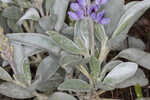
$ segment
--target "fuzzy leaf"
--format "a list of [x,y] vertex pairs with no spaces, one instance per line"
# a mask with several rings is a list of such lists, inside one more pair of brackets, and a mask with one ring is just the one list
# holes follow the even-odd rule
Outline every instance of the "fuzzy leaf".
[[58,88],[60,90],[65,90],[77,92],[89,92],[90,88],[90,85],[84,81],[77,79],[69,79],[65,81],[61,84],[60,85]]
[[49,96],[48,100],[78,100],[76,98],[71,95],[61,92],[55,92],[55,93]]
[[79,47],[83,49],[84,49],[85,52],[88,52],[90,47],[90,28],[89,19],[83,19],[85,20],[80,20],[76,22],[74,32],[74,40]]
[[100,66],[100,62],[99,61],[96,57],[92,56],[90,60],[90,63],[91,75],[94,80],[97,80],[99,76],[101,70]]
[[38,77],[42,80],[40,81],[47,81],[49,79],[55,74],[59,67],[59,63],[57,62],[59,62],[59,58],[58,58],[54,56],[49,56],[47,57],[42,61],[38,67],[36,74],[36,77]]
[[3,16],[9,19],[16,19],[16,20],[20,18],[22,13],[20,9],[20,8],[13,6],[5,8],[2,14]]
[[35,47],[40,49],[44,49],[54,53],[56,52],[57,55],[59,50],[59,49],[51,38],[41,34],[33,33],[27,33],[29,34],[25,33],[12,33],[14,34],[9,34],[7,35],[10,40],[13,41],[19,42],[28,46]]
[[145,0],[137,3],[131,7],[129,8],[131,9],[126,10],[122,17],[121,18],[119,23],[117,27],[112,36],[112,38],[113,38],[119,35],[120,34],[125,34],[126,35],[127,34],[129,30],[132,26],[143,14],[150,6],[150,1],[149,0]]
[[57,17],[57,21],[55,26],[55,30],[58,31],[60,31],[63,26],[66,14],[66,9],[67,11],[68,5],[70,0],[55,0],[55,2],[53,6],[53,11],[54,13]]
[[135,62],[145,68],[150,70],[150,54],[145,52],[144,51],[132,48],[130,48],[125,50],[124,50],[119,53],[116,57],[124,58],[129,60]]
[[38,12],[35,8],[29,8],[23,16],[19,19],[18,24],[22,24],[24,20],[31,19],[31,20],[35,20],[36,21],[40,19],[40,16]]
[[129,78],[131,78],[134,74],[135,76],[135,74],[137,70],[138,66],[136,63],[128,62],[124,62],[126,63],[121,63],[115,67],[115,68],[111,70],[105,78],[103,82],[103,83],[111,86],[115,86],[115,85],[124,81],[128,79]]
[[146,86],[148,84],[148,80],[145,75],[143,71],[140,69],[138,69],[134,76],[133,76],[130,78],[116,85],[116,88],[125,88],[131,86],[135,86],[133,85],[139,84],[141,86]]
[[47,15],[50,13],[51,13],[53,5],[54,5],[55,0],[45,0],[45,7]]
[[5,68],[4,70],[1,66],[0,69],[0,79],[7,81],[12,81],[12,79],[8,72],[6,70],[5,72]]
[[123,62],[119,60],[114,60],[116,61],[111,61],[106,64],[103,68],[101,74],[100,72],[100,76],[99,80],[102,81],[106,74],[107,73],[110,71],[119,64]]
[[83,53],[79,47],[71,40],[64,36],[54,31],[50,31],[49,33],[48,31],[48,35],[56,42],[56,44],[66,51],[73,54],[82,54]]
[[56,16],[46,16],[42,17],[39,21],[39,25],[46,31],[48,31],[54,29],[56,21]]
[[124,0],[109,0],[108,3],[107,2],[105,6],[104,4],[104,9],[106,13],[105,16],[106,17],[110,18],[111,21],[110,22],[108,25],[105,25],[106,34],[110,37],[116,28],[118,23],[118,21],[121,17],[124,11],[124,7],[123,9],[124,5]]
[[0,93],[6,96],[13,98],[19,99],[23,99],[32,98],[33,97],[32,93],[28,90],[23,88],[18,85],[11,83],[5,82],[7,83],[4,83],[0,84]]

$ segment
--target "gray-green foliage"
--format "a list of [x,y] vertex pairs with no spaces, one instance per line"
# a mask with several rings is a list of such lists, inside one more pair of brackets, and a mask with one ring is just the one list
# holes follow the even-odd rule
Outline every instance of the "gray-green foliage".
[[[94,97],[99,98],[96,92],[100,92],[112,90],[119,88],[124,88],[138,84],[142,86],[148,85],[148,80],[145,75],[140,66],[150,70],[150,54],[143,51],[145,47],[144,43],[139,39],[126,35],[131,27],[150,6],[150,1],[146,0],[124,4],[124,0],[110,0],[107,4],[102,7],[106,12],[105,17],[109,17],[111,20],[108,25],[104,25],[91,22],[91,18],[86,18],[76,21],[75,24],[71,22],[68,26],[64,20],[69,20],[66,17],[67,10],[70,0],[33,0],[32,2],[29,0],[0,0],[2,2],[2,6],[0,9],[0,26],[3,27],[5,33],[10,33],[6,35],[13,49],[12,55],[13,55],[12,61],[16,69],[12,76],[4,68],[0,67],[0,79],[7,81],[0,84],[0,93],[9,97],[20,99],[23,99],[35,97],[40,100],[69,100],[86,99],[90,100]],[[107,58],[110,50],[123,50],[111,60]],[[35,55],[39,55],[38,64],[32,65],[31,59]],[[128,36],[128,46],[131,47],[127,49],[127,45],[123,42]],[[122,58],[129,60],[131,62],[125,62],[117,59]],[[31,68],[35,68],[35,72],[31,72]],[[40,53],[44,53],[45,54],[41,56]],[[61,91],[70,91],[66,93]],[[121,43],[123,47],[119,47]],[[39,91],[43,93],[43,94],[37,92]],[[75,94],[77,98],[73,96]]]

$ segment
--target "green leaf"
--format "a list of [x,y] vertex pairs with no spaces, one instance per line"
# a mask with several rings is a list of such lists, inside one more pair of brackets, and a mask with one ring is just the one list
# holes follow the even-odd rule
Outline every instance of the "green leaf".
[[121,63],[111,70],[108,74],[104,79],[103,83],[108,85],[111,86],[115,86],[115,85],[120,83],[135,75],[136,72],[138,68],[138,65],[136,63],[128,62],[124,62],[122,63]]
[[74,32],[74,40],[78,46],[84,50],[86,52],[88,52],[90,47],[90,27],[89,20],[87,17],[86,19],[80,20],[76,22]]
[[20,18],[22,14],[21,9],[17,7],[13,6],[5,8],[2,14],[3,16],[9,19],[16,19],[16,20]]
[[134,76],[133,76],[130,78],[116,85],[116,88],[125,88],[131,86],[135,86],[133,85],[139,84],[141,86],[145,86],[149,84],[147,83],[149,83],[147,78],[146,77],[144,73],[141,69],[138,69]]
[[57,17],[57,21],[55,26],[55,30],[58,31],[60,31],[64,24],[65,16],[66,18],[66,13],[68,6],[70,0],[55,0],[55,2],[52,9],[54,13]]
[[41,81],[47,81],[48,80],[55,74],[59,67],[60,67],[58,61],[59,63],[59,58],[54,56],[49,56],[45,58],[39,65],[36,73],[36,77],[39,77]]
[[119,35],[120,34],[127,34],[129,30],[132,26],[143,14],[150,6],[150,2],[149,0],[146,0],[139,2],[134,5],[125,11],[125,12],[121,18],[119,23],[117,27],[112,36],[112,38],[113,38]]
[[73,54],[82,54],[83,53],[79,47],[71,40],[64,36],[54,31],[49,31],[48,34],[56,43],[56,44],[66,51]]
[[47,14],[51,13],[53,5],[54,5],[55,0],[45,0],[45,4],[46,14],[49,15]]
[[141,50],[133,48],[129,48],[129,49],[124,50],[119,53],[116,57],[116,58],[121,57],[119,58],[124,58],[137,63],[138,64],[147,69],[150,69],[150,54]]
[[54,54],[58,54],[58,53],[60,49],[58,47],[50,37],[40,34],[36,33],[27,33],[29,34],[25,33],[14,33],[12,34],[7,34],[8,38],[12,41],[18,42],[28,46],[34,47],[39,49],[43,49],[54,53]]
[[28,84],[28,85],[31,84],[31,76],[30,67],[28,59],[25,55],[25,53],[24,49],[22,45],[18,43],[16,45],[15,43],[13,44],[14,50],[14,60],[17,68],[17,72],[18,72],[15,76],[17,79],[23,83]]
[[78,100],[76,98],[68,94],[61,92],[55,92],[55,93],[49,96],[48,100]]
[[32,20],[37,21],[40,19],[40,16],[38,12],[35,8],[29,8],[23,16],[19,19],[17,23],[20,24],[22,24],[24,20],[28,20],[26,19],[30,20],[28,19]]
[[11,83],[6,82],[1,84],[0,85],[0,93],[4,95],[12,98],[21,99],[25,99],[34,97],[31,92],[27,89],[23,88],[18,85]]
[[142,88],[141,88],[139,84],[136,84],[134,87],[137,97],[137,98],[141,99],[139,98],[143,98]]
[[39,25],[46,31],[48,31],[54,29],[56,22],[56,16],[46,16],[42,17],[39,21]]
[[104,9],[106,13],[105,12],[105,17],[111,18],[110,19],[110,23],[106,25],[105,26],[106,34],[110,37],[116,28],[118,23],[118,21],[121,17],[124,11],[124,4],[125,0],[109,0],[109,2],[104,5]]
[[101,42],[102,42],[108,39],[107,34],[105,32],[104,26],[100,24],[96,24],[95,27],[95,32],[97,39]]
[[6,71],[1,67],[0,68],[0,79],[7,81],[12,81],[12,79],[8,72]]
[[93,79],[96,80],[98,79],[101,69],[101,66],[99,61],[96,57],[92,56],[90,60],[90,65],[91,73],[90,73]]
[[60,90],[65,90],[77,92],[89,92],[91,87],[90,86],[89,84],[84,81],[77,79],[68,79],[61,84],[60,85],[58,88]]
[[123,62],[119,60],[114,60],[116,61],[111,61],[106,64],[103,68],[101,74],[100,72],[100,76],[99,80],[102,81],[106,74],[119,64]]
[[71,55],[68,55],[61,57],[60,62],[59,62],[62,67],[65,67],[69,65],[74,65],[79,63],[82,59],[80,56]]

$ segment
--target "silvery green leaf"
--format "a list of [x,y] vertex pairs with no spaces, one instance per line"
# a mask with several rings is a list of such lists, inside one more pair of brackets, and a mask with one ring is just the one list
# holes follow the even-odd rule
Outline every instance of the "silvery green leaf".
[[63,26],[66,14],[66,9],[67,11],[68,5],[70,0],[55,0],[55,2],[52,9],[54,12],[54,13],[57,17],[57,21],[55,26],[55,30],[58,31],[60,31]]
[[0,0],[1,1],[4,3],[12,3],[12,0]]
[[11,83],[6,82],[1,84],[0,85],[0,94],[2,94],[9,97],[19,99],[23,99],[32,98],[33,96],[31,92],[26,89],[21,87],[18,85]]
[[8,18],[7,23],[10,29],[14,32],[23,32],[23,30],[21,26],[17,25],[17,20],[9,19]]
[[29,34],[25,33],[14,33],[12,34],[7,34],[8,38],[12,41],[20,42],[21,43],[28,46],[35,47],[40,49],[44,49],[54,53],[58,54],[59,50],[59,49],[51,38],[47,36],[41,34],[35,33],[27,33]]
[[2,16],[3,16],[9,19],[16,19],[17,20],[21,17],[22,13],[20,8],[13,6],[9,7],[8,7],[3,10]]
[[141,86],[146,86],[148,84],[148,80],[145,75],[143,71],[140,69],[138,69],[134,76],[133,76],[130,78],[116,85],[116,88],[125,88],[131,86],[135,86],[133,85],[139,84]]
[[80,56],[72,55],[65,55],[67,56],[62,56],[60,59],[60,60],[59,64],[63,67],[65,67],[71,64],[72,65],[78,64],[82,59]]
[[24,49],[22,45],[18,43],[16,45],[14,42],[13,46],[14,50],[14,60],[17,68],[17,72],[18,72],[15,76],[18,80],[22,82],[22,83],[29,84],[31,83],[31,76],[30,67],[29,63],[28,58],[25,57],[25,53]]
[[55,0],[45,0],[45,4],[46,14],[49,15],[47,14],[51,13],[53,5],[54,5]]
[[56,21],[56,16],[52,15],[54,16],[46,16],[42,17],[39,21],[39,25],[46,31],[48,31],[54,29]]
[[45,30],[42,28],[38,22],[35,22],[35,31],[38,33],[45,33]]
[[6,70],[5,72],[5,68],[4,70],[1,66],[0,69],[0,79],[7,81],[12,81],[12,79],[8,72]]
[[30,8],[32,5],[30,0],[15,0],[20,7],[23,8]]
[[80,20],[76,22],[74,32],[74,40],[78,46],[84,50],[86,52],[88,52],[90,47],[90,27],[89,20],[87,17],[86,19]]
[[102,42],[108,39],[107,34],[105,32],[104,26],[100,24],[96,24],[95,27],[95,32],[97,39],[101,42]]
[[23,48],[24,48],[25,56],[28,57],[32,56],[41,52],[45,50],[37,48],[36,47],[28,46],[24,45]]
[[128,43],[130,48],[136,48],[142,50],[144,50],[146,46],[145,46],[144,42],[140,39],[129,36],[128,39]]
[[68,24],[64,24],[61,30],[61,33],[65,35],[73,37],[74,33],[74,28],[71,26],[66,25]]
[[126,11],[139,2],[140,1],[134,1],[127,3],[124,7],[125,11]]
[[90,64],[91,74],[90,72],[91,75],[94,80],[97,80],[101,71],[101,66],[99,61],[96,57],[92,56],[89,63]]
[[145,52],[144,51],[133,48],[129,48],[129,49],[124,50],[119,53],[116,57],[117,59],[117,57],[124,58],[137,63],[138,64],[147,69],[150,69],[150,54]]
[[32,20],[37,21],[40,19],[40,16],[38,12],[35,8],[29,8],[23,16],[19,19],[17,23],[20,24],[22,24],[24,20],[28,20],[28,19]]
[[24,54],[24,50],[21,44],[19,43],[13,43],[12,46],[13,46],[14,56],[14,61],[16,65],[18,73],[19,74],[23,74],[23,64],[25,55]]
[[61,92],[55,92],[55,93],[49,96],[48,100],[78,100],[76,98],[71,95]]
[[130,36],[129,35],[126,41],[121,41],[118,45],[114,46],[116,47],[112,49],[117,50],[123,50],[129,48],[136,48],[142,50],[144,50],[146,46],[145,46],[144,42],[140,39]]
[[119,64],[123,62],[119,60],[114,60],[116,61],[111,61],[106,64],[102,69],[102,72],[100,74],[100,78],[97,80],[102,81],[106,74]]
[[[35,84],[32,85],[36,85],[35,88],[35,89],[40,91],[43,92],[50,92],[48,91],[53,92],[55,90],[56,90],[57,87],[64,81],[65,75],[63,75],[57,72],[56,74],[52,76],[49,80],[45,81],[41,81]],[[64,74],[65,74],[64,70],[63,73]]]
[[39,77],[41,81],[46,81],[50,79],[56,72],[60,66],[59,65],[59,58],[51,55],[51,56],[46,57],[39,65],[36,73],[36,77],[38,78]]
[[76,79],[68,79],[66,80],[61,84],[60,85],[58,88],[60,90],[64,90],[78,92],[89,92],[91,87],[90,86],[88,83],[82,80]]
[[79,48],[73,41],[62,35],[54,31],[49,31],[48,34],[56,43],[56,44],[66,51],[73,54],[82,54],[83,53],[82,49]]
[[124,11],[124,0],[109,0],[107,4],[105,6],[104,4],[104,9],[106,13],[105,12],[105,17],[111,18],[109,19],[111,20],[109,24],[105,26],[106,32],[107,35],[110,36],[111,36],[117,26],[118,22],[118,21],[121,17]]
[[117,27],[114,32],[112,36],[112,38],[116,37],[121,34],[127,35],[125,34],[127,34],[129,30],[132,26],[142,15],[150,6],[150,2],[149,0],[145,0],[140,2],[139,2],[134,5],[127,10],[125,12],[121,18]]
[[138,68],[138,65],[136,63],[128,62],[124,62],[122,63],[121,63],[111,70],[108,74],[104,79],[103,83],[111,86],[114,86],[130,78],[135,75],[136,72]]

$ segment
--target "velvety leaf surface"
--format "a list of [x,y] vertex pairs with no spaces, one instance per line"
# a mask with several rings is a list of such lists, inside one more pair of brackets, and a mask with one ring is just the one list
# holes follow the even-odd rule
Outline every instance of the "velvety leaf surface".
[[23,88],[15,84],[6,82],[7,83],[4,83],[0,84],[0,93],[4,95],[12,98],[23,99],[32,98],[33,96],[31,92],[26,89]]
[[59,67],[59,63],[57,62],[59,62],[59,58],[58,58],[54,56],[49,56],[45,58],[39,65],[36,73],[36,77],[42,78],[41,79],[41,81],[47,81],[49,79],[55,74]]
[[61,84],[60,85],[58,88],[60,90],[67,90],[77,92],[88,92],[90,90],[90,86],[87,82],[77,79],[68,79]]
[[6,70],[5,72],[5,68],[4,70],[1,66],[0,69],[0,79],[8,81],[12,81],[12,79],[8,72]]
[[55,92],[54,94],[50,95],[48,100],[78,100],[76,98],[71,95],[61,92]]
[[137,63],[138,64],[147,69],[150,69],[150,54],[145,52],[144,51],[133,48],[129,48],[129,49],[124,50],[120,52],[117,56],[117,57],[124,58]]
[[124,81],[133,76],[136,72],[138,68],[138,65],[136,63],[128,62],[125,62],[121,63],[111,70],[105,78],[103,82],[103,83],[108,85],[113,86],[119,83]]
[[52,31],[48,32],[49,36],[56,42],[56,44],[66,51],[73,54],[79,54],[83,53],[79,47],[71,40],[64,36],[56,32]]
[[140,69],[138,69],[134,76],[133,76],[130,78],[116,85],[116,88],[125,88],[131,86],[135,86],[133,85],[139,84],[141,86],[146,86],[148,84],[148,80],[145,75],[143,71]]

